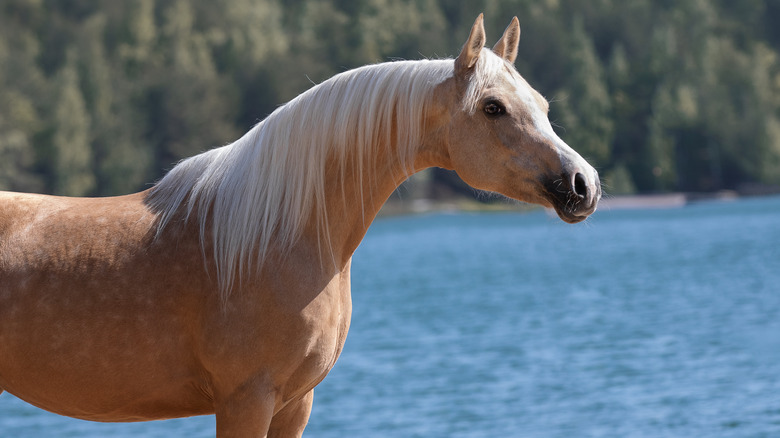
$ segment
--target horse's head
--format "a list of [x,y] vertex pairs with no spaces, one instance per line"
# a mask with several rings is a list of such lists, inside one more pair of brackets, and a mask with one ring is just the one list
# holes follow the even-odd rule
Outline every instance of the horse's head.
[[476,188],[497,192],[516,199],[554,208],[561,219],[570,223],[582,221],[595,211],[601,192],[598,174],[595,169],[556,135],[548,119],[548,102],[523,79],[513,66],[516,55],[520,32],[518,20],[514,18],[502,37],[492,50],[484,48],[485,36],[482,14],[473,25],[469,38],[455,62],[454,77],[445,84],[449,92],[439,94],[444,109],[439,112],[446,121],[447,142],[444,160],[447,167],[455,170],[464,181]]

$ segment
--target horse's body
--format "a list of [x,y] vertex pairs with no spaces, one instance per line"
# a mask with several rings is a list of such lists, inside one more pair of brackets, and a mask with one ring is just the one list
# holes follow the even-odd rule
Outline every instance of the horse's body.
[[280,109],[234,144],[185,160],[149,191],[116,198],[84,199],[0,192],[0,387],[37,406],[61,414],[97,421],[137,421],[216,413],[218,436],[300,436],[308,419],[314,389],[336,362],[345,340],[351,315],[349,276],[351,256],[386,198],[410,173],[433,166],[455,169],[470,185],[554,208],[563,220],[577,223],[595,210],[600,194],[597,173],[553,133],[546,118],[546,103],[512,68],[520,30],[515,19],[492,52],[484,48],[484,31],[480,15],[458,59],[380,64],[342,74],[308,91]]
[[[346,337],[351,310],[348,261],[340,271],[323,275],[316,245],[312,251],[303,243],[292,249],[289,256],[267,264],[266,272],[247,282],[224,303],[217,292],[217,280],[205,270],[198,228],[189,225],[176,232],[156,237],[155,216],[144,203],[146,193],[114,198],[84,199],[1,193],[0,198],[0,253],[2,286],[0,290],[0,386],[39,407],[68,416],[99,421],[135,421],[214,413],[216,403],[235,393],[260,391],[275,398],[270,406],[285,406],[306,396],[334,364]],[[257,405],[252,404],[253,415],[263,414]],[[245,290],[263,290],[263,294],[251,294]]]

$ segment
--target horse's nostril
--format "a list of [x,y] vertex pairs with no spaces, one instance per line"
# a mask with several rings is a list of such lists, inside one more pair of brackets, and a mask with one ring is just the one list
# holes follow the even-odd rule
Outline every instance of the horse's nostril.
[[578,172],[574,177],[573,182],[573,189],[576,195],[582,198],[587,198],[588,194],[588,188],[586,180],[583,174]]

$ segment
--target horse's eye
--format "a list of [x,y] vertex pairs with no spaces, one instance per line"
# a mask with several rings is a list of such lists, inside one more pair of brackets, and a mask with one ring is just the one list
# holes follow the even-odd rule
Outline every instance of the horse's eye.
[[484,108],[485,113],[490,116],[497,116],[503,114],[505,111],[505,109],[501,103],[495,101],[491,101],[486,104]]

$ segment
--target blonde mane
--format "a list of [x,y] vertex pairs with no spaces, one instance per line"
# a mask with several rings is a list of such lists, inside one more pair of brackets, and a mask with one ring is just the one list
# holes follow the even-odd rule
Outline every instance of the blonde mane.
[[[151,189],[146,203],[159,215],[158,233],[170,225],[177,212],[185,212],[187,220],[194,215],[199,224],[203,248],[210,230],[219,286],[224,295],[230,291],[237,276],[242,279],[250,266],[260,268],[272,244],[276,248],[289,248],[297,241],[313,211],[318,219],[317,230],[326,247],[320,249],[323,254],[330,253],[325,196],[326,174],[326,165],[334,160],[341,167],[342,183],[348,159],[357,166],[355,173],[360,177],[370,170],[370,164],[388,158],[411,175],[414,157],[422,139],[424,114],[435,86],[453,75],[453,60],[393,61],[366,66],[339,74],[308,90],[275,111],[234,143],[208,151],[182,161]],[[389,144],[393,143],[389,149],[396,157],[377,157],[379,144]],[[497,56],[480,56],[488,59],[499,60]]]

